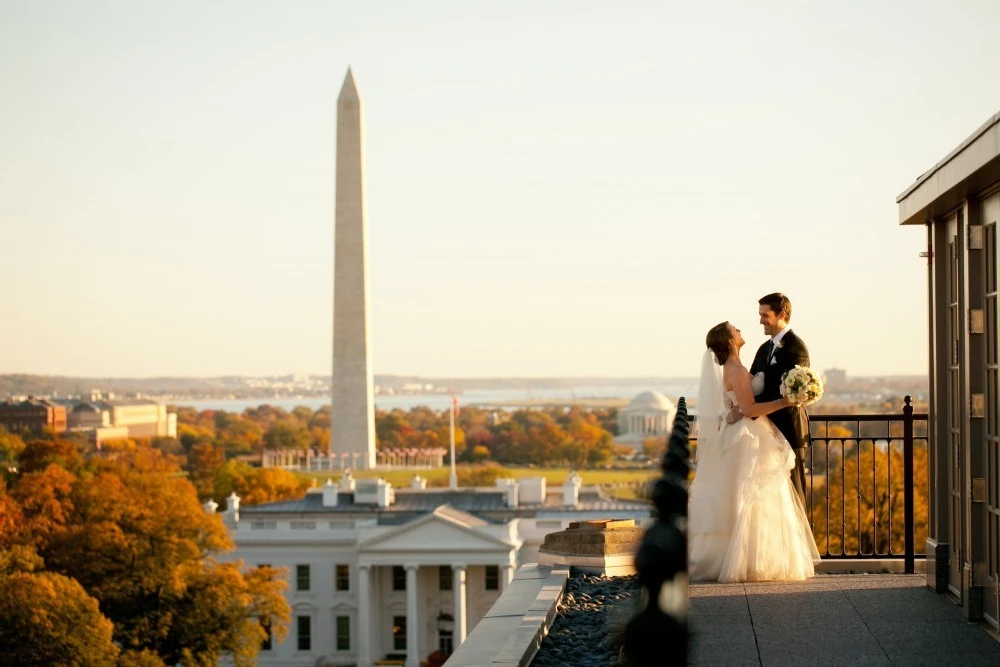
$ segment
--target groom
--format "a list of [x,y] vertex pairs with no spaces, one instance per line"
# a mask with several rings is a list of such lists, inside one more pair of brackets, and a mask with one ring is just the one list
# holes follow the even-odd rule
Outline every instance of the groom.
[[[806,345],[788,326],[792,311],[792,306],[788,297],[781,293],[771,293],[758,300],[760,321],[765,334],[771,337],[758,349],[750,370],[751,375],[764,374],[764,388],[757,398],[758,402],[781,399],[780,390],[782,375],[796,366],[809,366],[810,362]],[[795,465],[791,474],[793,484],[803,502],[803,506],[807,508],[805,492],[806,486],[803,457],[805,449],[809,443],[809,424],[808,415],[804,406],[793,406],[777,410],[767,416],[788,441],[795,453]]]

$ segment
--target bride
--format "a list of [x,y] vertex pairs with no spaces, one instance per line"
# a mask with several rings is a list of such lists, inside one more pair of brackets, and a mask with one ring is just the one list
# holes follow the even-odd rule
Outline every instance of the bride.
[[698,399],[697,471],[690,489],[688,532],[690,580],[729,582],[782,580],[799,580],[814,576],[819,557],[802,502],[791,483],[790,472],[796,460],[787,439],[766,419],[756,419],[791,404],[785,399],[756,404],[750,374],[738,358],[744,342],[739,329],[725,321],[708,331]]

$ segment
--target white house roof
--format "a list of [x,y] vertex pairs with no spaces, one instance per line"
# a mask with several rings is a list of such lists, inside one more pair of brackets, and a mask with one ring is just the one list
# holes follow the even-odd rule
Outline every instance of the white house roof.
[[676,406],[665,396],[659,392],[655,391],[645,391],[634,397],[625,410],[638,412],[649,411],[674,411]]
[[515,550],[519,545],[504,540],[484,530],[489,524],[483,520],[444,504],[432,512],[401,525],[377,528],[375,534],[361,539],[358,544],[358,551],[362,553],[391,553],[424,551],[428,552],[482,550]]

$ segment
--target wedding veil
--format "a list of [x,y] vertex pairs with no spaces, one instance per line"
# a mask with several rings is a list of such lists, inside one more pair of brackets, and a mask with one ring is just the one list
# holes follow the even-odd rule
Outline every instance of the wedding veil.
[[723,378],[722,367],[718,364],[716,356],[711,349],[707,349],[703,356],[697,403],[697,442],[696,457],[700,458],[713,448],[717,446],[720,433],[724,425],[725,409],[723,403]]

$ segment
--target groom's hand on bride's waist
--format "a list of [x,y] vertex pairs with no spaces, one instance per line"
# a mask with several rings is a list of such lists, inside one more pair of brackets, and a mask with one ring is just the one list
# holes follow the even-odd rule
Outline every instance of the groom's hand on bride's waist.
[[726,425],[731,425],[739,421],[744,416],[740,410],[738,406],[734,406],[727,415],[726,420]]

